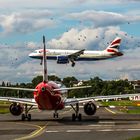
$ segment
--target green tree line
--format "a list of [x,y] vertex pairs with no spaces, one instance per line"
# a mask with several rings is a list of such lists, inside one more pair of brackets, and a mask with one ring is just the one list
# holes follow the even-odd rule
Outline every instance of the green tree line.
[[[108,81],[104,81],[98,77],[95,77],[88,80],[82,82],[82,86],[87,85],[91,85],[92,87],[87,89],[71,90],[68,93],[68,97],[82,97],[97,96],[110,95],[127,94],[134,93],[133,85],[126,79],[127,80],[120,80],[114,81],[116,80]],[[31,83],[19,83],[12,85],[14,84],[4,82],[4,80],[1,85],[2,86],[7,86],[27,88],[35,88],[39,82],[40,83],[43,79],[43,77],[42,76],[38,76],[32,79]],[[5,96],[20,97],[33,98],[33,94],[30,92],[24,91],[20,91],[10,90],[0,89],[0,96]],[[78,81],[75,77],[68,77],[61,79],[58,77],[54,75],[48,76],[48,78],[51,81],[57,81],[61,82],[67,87],[71,87],[75,84],[79,82]]]

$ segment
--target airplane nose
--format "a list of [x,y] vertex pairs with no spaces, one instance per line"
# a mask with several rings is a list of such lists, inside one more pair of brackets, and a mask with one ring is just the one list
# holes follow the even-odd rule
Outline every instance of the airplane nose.
[[30,57],[32,58],[33,57],[33,53],[30,53],[29,56]]

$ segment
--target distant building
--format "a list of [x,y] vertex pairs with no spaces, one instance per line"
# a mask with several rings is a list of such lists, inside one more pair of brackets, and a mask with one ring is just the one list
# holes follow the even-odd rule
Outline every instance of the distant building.
[[130,100],[135,101],[140,101],[140,96],[132,96],[134,97],[129,97]]
[[140,93],[140,80],[136,80],[138,81],[131,81],[131,83],[133,86],[136,93]]
[[[131,83],[133,86],[136,93],[140,93],[140,80],[135,80],[137,81],[131,81]],[[133,96],[135,97],[131,97],[128,99],[136,101],[140,101],[140,96]]]

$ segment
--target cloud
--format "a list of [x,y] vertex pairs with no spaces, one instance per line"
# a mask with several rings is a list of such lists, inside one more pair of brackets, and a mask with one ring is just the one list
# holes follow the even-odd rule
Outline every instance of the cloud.
[[105,49],[108,45],[116,36],[120,36],[122,39],[121,49],[123,50],[131,48],[135,48],[139,46],[137,45],[140,45],[139,38],[135,38],[129,35],[125,32],[120,30],[120,28],[118,27],[102,27],[97,28],[87,28],[80,30],[73,28],[68,31],[64,33],[63,33],[61,37],[57,39],[53,39],[48,42],[47,46],[49,46],[49,48],[66,49],[74,49],[99,50]]
[[[42,0],[38,1],[28,0],[5,0],[1,0],[0,3],[1,12],[0,15],[0,28],[1,42],[7,42],[13,45],[0,45],[1,50],[0,53],[0,81],[5,80],[15,82],[30,82],[34,76],[42,74],[42,67],[39,60],[35,60],[28,58],[28,54],[36,49],[40,48],[42,43],[37,42],[40,35],[45,33],[43,32],[47,32],[49,40],[46,46],[50,48],[65,49],[76,49],[97,50],[103,50],[108,46],[109,42],[113,40],[116,36],[120,36],[122,39],[122,41],[120,49],[124,52],[124,56],[118,58],[102,61],[88,62],[76,62],[76,65],[73,69],[70,64],[64,65],[59,65],[54,61],[48,61],[48,72],[49,74],[53,73],[63,78],[67,76],[74,76],[79,79],[88,79],[95,76],[98,76],[104,79],[116,79],[129,77],[127,78],[131,79],[140,79],[140,73],[139,71],[140,67],[139,63],[140,57],[139,58],[140,46],[140,38],[135,36],[139,34],[137,31],[134,35],[132,31],[133,36],[128,34],[127,31],[130,32],[127,26],[129,21],[131,29],[136,25],[133,23],[139,22],[140,20],[139,2],[136,0],[101,0],[100,2],[96,0],[71,0],[67,1],[61,0]],[[28,39],[26,40],[33,40],[26,43],[19,44],[10,42],[17,42],[22,41]],[[66,32],[62,33],[67,27],[72,27]],[[50,27],[57,27],[56,30],[51,30]],[[129,6],[136,2],[137,5]],[[98,9],[98,11],[92,10],[89,9]],[[100,11],[100,9],[105,10],[107,11]],[[9,35],[13,35],[10,39]],[[123,24],[123,27],[118,27]],[[125,31],[121,30],[124,29]]]
[[[80,2],[86,3],[87,2],[100,3],[115,3],[126,2],[130,1],[128,2],[139,2],[139,0],[116,0],[118,1],[114,0],[107,0],[109,1],[104,0],[100,0],[100,2],[99,2],[96,0],[74,0],[77,2],[82,3]],[[73,0],[72,2],[74,2]]]
[[70,1],[62,0],[50,0],[52,1],[48,0],[20,0],[21,1],[17,0],[1,0],[0,3],[0,7],[1,9],[5,8],[9,8],[8,11],[11,7],[12,9],[15,8],[28,8],[32,7],[37,8],[35,7],[39,8],[37,7],[43,8],[41,7],[45,8],[43,7],[52,8],[61,8],[59,9],[66,8],[67,6],[71,7],[70,6],[74,7],[72,6],[77,6],[77,4],[80,5],[78,4],[82,5],[80,4],[86,5],[84,4],[88,5],[88,4],[93,6],[96,5],[94,6],[101,5],[109,5],[107,4],[111,5],[122,4],[135,3],[139,3],[139,0],[99,0],[101,1],[93,0],[68,0]]
[[[72,28],[72,29],[67,32],[66,32],[58,39],[54,39],[48,42],[48,45],[52,47],[49,48],[76,49],[80,49],[85,48],[87,51],[88,49],[95,50],[100,50],[105,49],[108,45],[109,42],[117,36],[121,36],[122,40],[120,48],[122,52],[123,50],[124,56],[121,57],[108,60],[101,61],[85,62],[76,62],[76,66],[73,68],[70,67],[70,65],[64,67],[65,71],[61,66],[62,65],[55,65],[55,62],[49,62],[52,63],[48,66],[50,67],[54,66],[58,68],[57,69],[53,69],[53,73],[55,73],[61,76],[61,77],[71,75],[78,77],[76,78],[84,79],[88,79],[92,77],[98,76],[105,80],[116,79],[124,79],[129,78],[127,79],[132,80],[139,79],[140,71],[139,72],[140,67],[139,62],[140,58],[139,54],[140,50],[140,41],[139,43],[140,38],[138,37],[133,37],[120,29],[119,27],[100,27],[95,29],[93,28],[87,28],[80,30]],[[82,40],[85,39],[84,41]]]
[[14,0],[10,1],[12,0],[8,0],[4,1],[6,0],[1,0],[0,3],[0,8],[9,8],[8,11],[11,7],[12,9],[15,8],[22,8],[20,7],[25,8],[30,8],[32,7],[37,8],[35,7],[39,8],[40,6],[40,8],[44,7],[51,8],[64,7],[66,3],[66,1],[64,0],[56,0],[58,1],[54,0],[49,1],[51,0],[38,0],[40,1],[36,0],[37,1],[31,0],[19,0],[21,1],[17,0]]
[[[36,70],[37,72],[40,65],[39,64],[40,62],[32,60],[28,57],[29,53],[33,51],[35,49],[34,47],[39,45],[36,43],[32,43],[32,45],[31,42],[26,43],[31,45],[27,45],[24,43],[17,43],[13,45],[7,45],[1,44],[0,47],[1,51],[0,56],[0,81],[21,82],[30,82],[35,75],[36,77]],[[35,46],[33,45],[35,44]]]
[[122,24],[125,24],[129,22],[139,22],[140,20],[140,15],[133,15],[121,14],[113,12],[99,11],[91,10],[88,10],[84,11],[75,13],[71,13],[66,16],[69,19],[79,20],[80,21],[84,23],[84,22],[86,23],[90,23],[90,25],[95,27],[110,26],[114,26]]
[[[98,76],[103,79],[108,79],[106,80],[113,79],[125,78],[127,77],[131,80],[139,78],[140,73],[139,70],[140,66],[139,64],[140,56],[139,58],[140,46],[139,37],[133,37],[120,29],[119,27],[101,27],[97,28],[85,28],[80,30],[73,28],[68,31],[64,33],[57,39],[55,38],[49,41],[46,46],[51,48],[66,49],[76,49],[97,50],[102,50],[107,47],[109,42],[115,38],[116,36],[120,36],[122,39],[121,47],[119,48],[124,52],[124,56],[117,58],[103,61],[83,62],[76,62],[76,65],[73,69],[70,64],[64,65],[56,64],[56,61],[48,61],[48,74],[54,73],[60,77],[63,78],[67,76],[74,76],[79,79],[89,79],[92,77]],[[1,48],[0,58],[1,62],[0,77],[0,81],[7,81],[16,82],[14,81],[21,82],[30,82],[32,78],[38,75],[42,75],[42,67],[39,60],[34,60],[28,57],[29,53],[36,49],[40,48],[42,43],[35,42],[31,42],[23,43],[18,43],[11,45],[5,45],[1,44],[0,48]]]
[[55,24],[53,20],[51,19],[52,13],[50,11],[46,10],[25,10],[27,11],[18,12],[14,12],[10,14],[1,14],[0,17],[0,22],[1,34],[5,34],[20,33],[22,34],[35,32],[45,28],[48,27],[53,27]]

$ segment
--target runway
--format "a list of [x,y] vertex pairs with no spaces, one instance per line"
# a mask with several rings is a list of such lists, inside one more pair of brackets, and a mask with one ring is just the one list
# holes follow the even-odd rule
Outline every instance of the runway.
[[69,140],[73,139],[73,140],[77,139],[84,140],[95,140],[93,139],[100,140],[125,140],[134,137],[140,136],[140,115],[132,115],[118,112],[116,109],[105,108],[101,108],[97,110],[96,115],[92,116],[86,116],[82,110],[81,108],[80,110],[83,116],[81,122],[76,121],[74,122],[71,121],[71,115],[73,111],[71,108],[69,108],[59,112],[59,117],[58,119],[54,119],[52,118],[53,114],[53,112],[47,111],[41,111],[35,110],[31,112],[32,116],[32,121],[28,122],[29,121],[22,122],[19,117],[12,116],[11,114],[1,114],[0,117],[0,138],[4,140],[12,140],[10,139],[17,140],[31,139],[36,140]]

